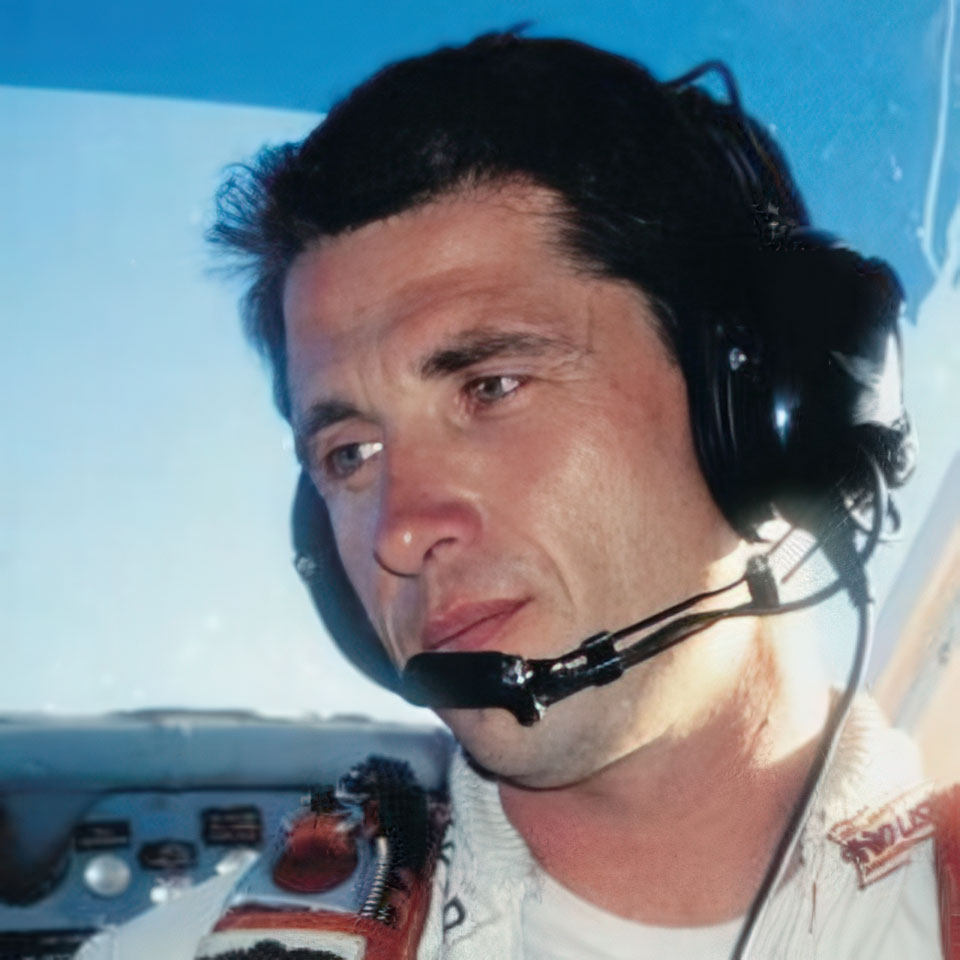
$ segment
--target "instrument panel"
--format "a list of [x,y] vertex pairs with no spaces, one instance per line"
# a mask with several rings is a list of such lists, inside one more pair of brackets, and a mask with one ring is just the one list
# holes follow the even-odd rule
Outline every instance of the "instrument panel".
[[[106,927],[123,924],[155,906],[185,895],[201,883],[260,856],[242,880],[241,891],[261,902],[313,904],[318,898],[278,888],[271,873],[284,851],[291,826],[355,764],[380,753],[408,760],[428,790],[442,785],[451,742],[438,731],[367,722],[272,725],[268,722],[207,725],[202,719],[189,725],[189,756],[168,748],[184,735],[182,716],[175,732],[161,731],[166,748],[158,753],[148,748],[159,732],[153,717],[145,729],[129,724],[123,737],[126,757],[137,755],[136,740],[145,748],[141,769],[122,770],[107,763],[78,777],[75,769],[53,779],[46,764],[34,765],[45,772],[41,783],[16,768],[16,741],[0,763],[0,859],[52,848],[44,840],[44,809],[49,806],[49,835],[61,837],[54,857],[46,853],[44,883],[25,896],[0,889],[0,960],[58,960],[73,957],[88,938]],[[322,897],[324,908],[349,910],[372,865],[362,854],[352,875]],[[47,728],[38,739],[48,748],[60,734],[75,738],[77,732]],[[0,732],[0,752],[4,746],[6,730]],[[238,786],[223,782],[232,776]],[[285,765],[288,774],[277,782]]]
[[[109,795],[98,801],[74,828],[71,843],[49,893],[31,905],[0,904],[0,937],[15,928],[25,929],[41,915],[46,928],[96,929],[125,921],[151,907],[166,901],[226,869],[239,850],[281,850],[287,821],[303,807],[308,790],[254,791],[140,792]],[[5,948],[0,938],[0,955],[6,960]]]

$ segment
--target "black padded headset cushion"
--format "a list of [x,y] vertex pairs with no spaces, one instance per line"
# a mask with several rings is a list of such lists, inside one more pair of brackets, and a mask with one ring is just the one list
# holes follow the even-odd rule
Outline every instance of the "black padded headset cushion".
[[317,610],[331,636],[348,659],[374,681],[391,690],[396,690],[399,682],[398,672],[387,656],[347,576],[340,559],[327,509],[307,473],[302,472],[298,482],[292,512],[292,531],[296,568],[307,586]]

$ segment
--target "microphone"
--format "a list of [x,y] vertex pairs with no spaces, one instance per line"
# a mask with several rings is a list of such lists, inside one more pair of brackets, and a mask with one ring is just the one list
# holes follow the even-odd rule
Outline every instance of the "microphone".
[[603,632],[590,638],[573,651],[553,659],[526,659],[519,656],[487,651],[459,653],[422,653],[411,658],[403,671],[400,690],[405,699],[416,705],[438,708],[474,709],[496,707],[509,710],[522,725],[529,726],[541,719],[547,706],[588,686],[612,682],[623,673],[622,656],[614,647],[611,633]]
[[[725,587],[694,596],[616,632],[602,631],[588,638],[572,651],[552,659],[526,659],[521,656],[489,651],[454,653],[426,652],[411,657],[401,675],[400,694],[413,705],[444,709],[470,709],[499,708],[510,711],[521,725],[531,726],[542,718],[548,706],[590,686],[601,686],[617,680],[628,668],[650,658],[724,618],[778,612],[796,605],[780,606],[776,582],[766,556],[751,557],[743,576]],[[674,619],[623,650],[616,648],[617,641],[679,614],[710,597],[725,593],[746,581],[752,600],[733,608],[690,614]]]

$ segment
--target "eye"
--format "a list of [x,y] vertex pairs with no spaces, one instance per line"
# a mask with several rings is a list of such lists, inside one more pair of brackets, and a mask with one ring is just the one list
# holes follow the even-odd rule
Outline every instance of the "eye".
[[330,451],[323,459],[324,472],[332,479],[341,480],[347,479],[358,470],[369,460],[383,449],[383,442],[375,441],[344,444]]
[[523,377],[508,375],[491,375],[475,379],[466,384],[465,389],[470,399],[480,405],[490,405],[502,400],[514,393],[523,385],[524,381]]

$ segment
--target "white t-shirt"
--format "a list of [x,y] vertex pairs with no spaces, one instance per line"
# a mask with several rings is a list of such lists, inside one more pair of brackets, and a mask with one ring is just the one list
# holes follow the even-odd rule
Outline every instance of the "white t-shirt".
[[584,900],[544,874],[541,880],[541,896],[528,898],[522,916],[524,957],[530,960],[634,960],[647,957],[674,960],[728,960],[743,922],[741,917],[721,924],[690,928],[652,926],[623,919]]

